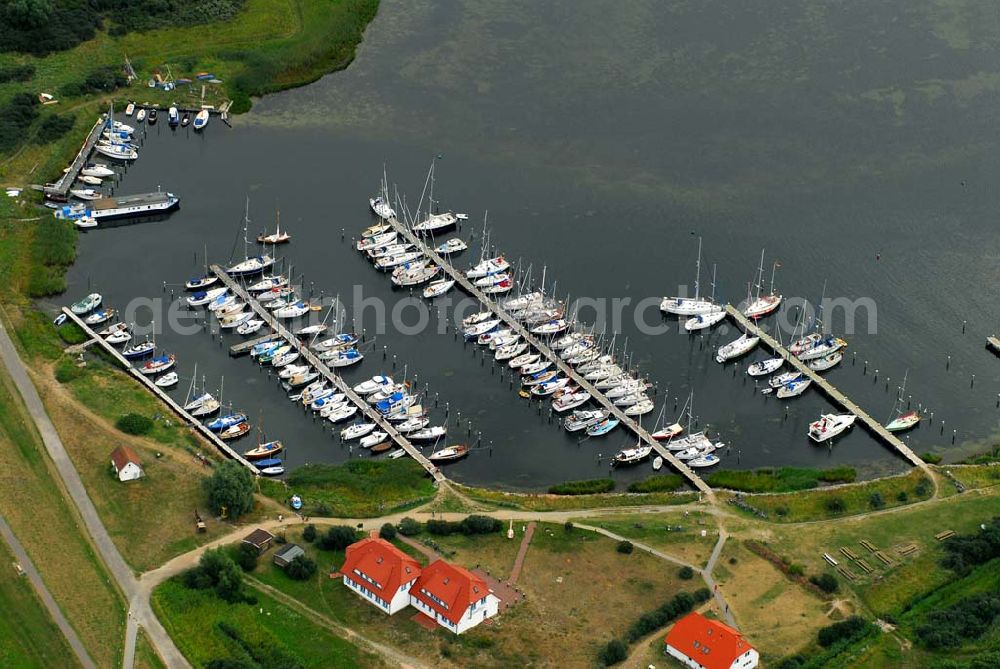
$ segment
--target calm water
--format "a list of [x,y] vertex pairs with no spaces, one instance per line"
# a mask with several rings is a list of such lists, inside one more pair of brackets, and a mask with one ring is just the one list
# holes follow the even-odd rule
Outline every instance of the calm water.
[[[935,416],[905,438],[917,452],[935,451],[952,460],[982,447],[1000,428],[1000,364],[982,345],[995,326],[997,310],[982,289],[998,279],[998,154],[994,123],[1000,85],[995,16],[990,4],[797,2],[739,9],[723,2],[503,3],[469,2],[385,2],[352,66],[311,86],[263,99],[230,130],[216,121],[202,136],[157,125],[146,133],[141,159],[124,176],[120,192],[140,192],[162,186],[182,196],[182,209],[166,220],[83,234],[67,297],[75,299],[92,285],[118,306],[140,295],[170,301],[173,285],[199,272],[205,245],[213,262],[243,254],[240,227],[245,195],[251,195],[251,233],[272,224],[276,208],[295,241],[281,252],[317,294],[338,295],[350,307],[356,287],[391,304],[405,297],[351,249],[350,236],[371,221],[366,204],[386,163],[392,180],[416,202],[430,157],[440,154],[435,199],[472,217],[460,235],[479,235],[483,212],[488,209],[493,243],[556,280],[559,295],[642,298],[673,293],[693,280],[697,235],[704,237],[703,286],[717,264],[717,296],[738,301],[756,269],[761,248],[781,264],[777,286],[787,296],[826,297],[871,298],[878,309],[873,335],[862,312],[846,360],[828,378],[878,418],[889,418],[897,386],[907,372],[907,395]],[[452,438],[493,444],[447,469],[459,481],[523,488],[605,475],[608,456],[631,440],[622,432],[580,444],[511,390],[508,382],[474,347],[431,330],[413,337],[391,331],[380,336],[363,364],[344,373],[351,382],[382,372],[419,377],[441,422],[447,402]],[[813,447],[804,434],[808,423],[830,407],[816,391],[786,404],[759,396],[739,365],[715,364],[712,351],[735,334],[643,336],[629,316],[617,336],[660,390],[656,398],[673,418],[691,389],[695,392],[695,416],[733,446],[722,467],[855,465],[865,476],[905,469],[897,457],[858,428],[831,449]],[[231,360],[224,351],[236,338],[165,333],[157,341],[178,356],[183,377],[194,371],[229,401],[290,446],[288,463],[343,461],[352,455],[329,431],[286,401],[276,382],[247,359]],[[649,474],[644,466],[613,474],[623,482]],[[846,327],[842,313],[831,320],[836,332]]]

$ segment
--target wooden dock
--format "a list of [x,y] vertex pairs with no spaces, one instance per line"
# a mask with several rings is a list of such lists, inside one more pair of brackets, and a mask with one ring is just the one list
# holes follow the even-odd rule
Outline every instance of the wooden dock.
[[555,364],[558,369],[581,388],[590,393],[591,397],[619,420],[622,425],[636,434],[641,441],[649,445],[681,474],[689,480],[694,487],[710,497],[714,497],[714,491],[695,472],[655,439],[631,417],[627,415],[590,382],[580,375],[519,321],[513,318],[493,300],[472,283],[466,276],[438,254],[426,242],[394,218],[388,221],[397,231],[441,268],[448,276],[491,311],[533,348]]
[[933,476],[927,464],[897,437],[819,374],[811,369],[776,340],[764,331],[731,304],[726,304],[726,310],[728,315],[740,328],[754,336],[758,336],[763,344],[802,374],[812,380],[813,384],[824,392],[828,398],[845,410],[855,415],[860,422],[876,437],[894,449],[913,465],[921,468],[933,481]]
[[214,264],[210,269],[220,280],[225,285],[257,313],[274,332],[299,352],[301,357],[357,406],[368,419],[378,425],[380,430],[385,432],[411,457],[422,465],[437,483],[447,479],[439,468],[426,457],[401,433],[372,406],[361,397],[338,375],[323,362],[317,355],[295,336],[269,311],[262,307],[258,301],[250,296],[239,283],[227,275],[223,268]]
[[256,345],[274,340],[281,339],[280,335],[272,333],[260,337],[235,344],[229,348],[229,355],[233,357],[238,357],[247,354]]
[[185,422],[190,425],[222,453],[250,469],[255,475],[259,475],[258,469],[209,429],[200,421],[189,413],[153,382],[152,378],[139,372],[121,353],[118,349],[99,336],[78,316],[65,306],[62,311],[71,319],[92,339],[97,343],[123,366],[128,372],[132,376],[163,402],[177,415]]
[[52,195],[62,198],[67,197],[71,187],[88,160],[104,128],[105,119],[102,115],[96,122],[70,166],[68,171],[64,173],[60,179],[53,184],[44,186],[42,190],[46,196]]

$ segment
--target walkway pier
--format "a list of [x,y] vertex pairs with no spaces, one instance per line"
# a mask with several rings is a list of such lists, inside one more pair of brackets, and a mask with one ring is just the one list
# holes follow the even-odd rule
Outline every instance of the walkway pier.
[[726,304],[727,315],[740,327],[754,336],[758,336],[764,344],[798,371],[808,378],[836,404],[855,415],[872,434],[894,449],[913,465],[922,468],[933,481],[931,473],[927,464],[897,437],[819,374],[811,369],[771,336],[764,331],[731,304]]
[[387,221],[398,232],[442,269],[452,279],[466,291],[492,312],[532,347],[550,361],[567,377],[590,394],[592,398],[619,420],[621,424],[636,434],[641,441],[650,446],[692,484],[696,489],[710,497],[714,496],[712,489],[689,467],[655,439],[631,417],[627,415],[589,381],[585,379],[520,322],[512,317],[493,300],[472,283],[463,273],[442,257],[405,225],[393,218]]
[[42,191],[47,196],[55,196],[61,198],[66,198],[72,185],[90,157],[92,152],[104,128],[105,118],[103,114],[96,122],[69,168],[54,184],[43,186]]
[[245,466],[255,475],[259,473],[257,468],[196,418],[192,416],[179,404],[173,400],[170,396],[154,383],[153,379],[133,367],[130,361],[123,356],[120,351],[97,334],[78,316],[67,307],[63,307],[62,312],[72,320],[92,339],[114,358],[136,379],[166,405],[185,422],[190,425],[221,452]]
[[367,418],[378,425],[380,430],[385,432],[411,457],[423,466],[436,482],[446,481],[444,474],[384,417],[353,390],[340,376],[336,374],[311,350],[269,311],[263,308],[257,300],[250,296],[242,286],[227,274],[222,266],[212,265],[209,270],[218,277],[222,283],[241,299],[281,338],[288,342],[300,355],[308,363],[358,407]]

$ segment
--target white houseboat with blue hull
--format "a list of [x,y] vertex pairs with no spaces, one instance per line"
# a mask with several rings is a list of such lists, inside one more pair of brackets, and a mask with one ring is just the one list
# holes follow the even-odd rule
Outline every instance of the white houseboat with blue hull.
[[66,205],[58,208],[54,211],[55,218],[65,220],[75,220],[84,216],[89,216],[99,221],[108,219],[154,215],[171,211],[179,206],[179,198],[171,193],[165,192],[153,192],[140,194],[109,197],[104,197],[90,201],[85,204]]

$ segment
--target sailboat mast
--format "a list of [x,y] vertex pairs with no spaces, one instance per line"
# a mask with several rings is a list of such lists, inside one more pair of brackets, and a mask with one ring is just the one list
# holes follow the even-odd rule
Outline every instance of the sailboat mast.
[[696,270],[695,293],[694,298],[696,302],[699,298],[700,290],[700,271],[702,247],[702,239],[703,238],[699,237],[698,251],[696,263]]
[[763,262],[765,253],[765,249],[762,249],[760,261],[759,266],[758,281],[756,286],[757,290],[756,298],[759,300],[762,287],[763,271]]

